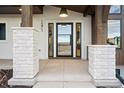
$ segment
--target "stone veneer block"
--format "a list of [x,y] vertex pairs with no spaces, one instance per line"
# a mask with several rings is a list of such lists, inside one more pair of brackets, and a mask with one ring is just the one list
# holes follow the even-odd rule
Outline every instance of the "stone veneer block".
[[115,85],[115,82],[117,86],[121,84],[120,83],[116,78],[116,71],[115,73],[116,66],[115,68],[116,64],[116,46],[112,45],[89,45],[88,47],[88,51],[89,67],[89,72],[92,76],[95,83],[97,83],[94,85],[101,85],[99,86],[103,85],[104,87],[104,85],[109,86],[107,85],[111,86],[109,85],[113,86],[114,83]]
[[19,79],[11,78],[8,83],[8,85],[13,86],[11,87],[16,86],[22,86],[20,85],[27,86],[34,86],[32,85],[36,84],[36,78],[28,79]]
[[89,72],[93,77],[95,79],[116,79],[115,74],[116,74],[115,71],[115,46],[111,45],[90,45],[88,49],[89,59]]
[[13,29],[12,27],[13,33],[13,78],[32,78],[37,74],[39,70],[39,66],[38,51],[38,31],[36,30],[32,27],[14,27]]

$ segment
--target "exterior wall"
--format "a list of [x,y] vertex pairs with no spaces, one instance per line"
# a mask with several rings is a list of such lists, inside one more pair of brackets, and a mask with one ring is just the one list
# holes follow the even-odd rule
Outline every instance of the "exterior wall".
[[[12,31],[12,29],[10,28],[15,27],[19,27],[21,23],[21,20],[20,15],[1,15],[0,18],[0,23],[6,23],[6,36],[7,40],[0,40],[0,52],[1,50],[0,55],[0,59],[12,59],[13,57],[13,41],[12,36],[13,38],[12,34],[13,36]],[[34,15],[33,20],[33,26],[38,29],[41,33],[41,19],[42,15]],[[40,32],[39,36],[39,38],[41,34]],[[40,39],[42,40],[42,36]]]
[[6,40],[5,41],[1,41],[0,39],[0,59],[12,59],[12,55],[13,51],[12,48],[12,34],[11,27],[16,26],[18,27],[20,23],[20,18],[17,16],[7,16],[9,17],[6,16],[5,18],[4,14],[1,18],[0,16],[0,23],[6,23]]
[[[88,16],[84,18],[82,14],[76,12],[70,11],[68,11],[69,16],[66,18],[60,18],[58,14],[59,14],[60,8],[58,8],[51,6],[45,6],[43,15],[38,14],[33,16],[33,27],[39,31],[40,31],[39,33],[38,40],[39,56],[40,59],[47,59],[48,57],[48,30],[47,23],[50,22],[55,22],[53,23],[60,22],[74,22],[74,23],[78,22],[82,22],[82,47],[82,59],[86,59],[87,57],[87,45],[91,44],[91,18],[92,17]],[[3,41],[0,41],[0,59],[12,59],[12,55],[13,51],[12,46],[12,32],[11,27],[19,27],[21,22],[21,16],[19,15],[1,15],[0,18],[0,23],[6,23],[7,40]],[[76,41],[73,42],[74,46],[73,50],[74,52],[76,48],[75,43],[76,45]],[[74,32],[75,30],[75,23],[74,25]],[[56,42],[54,42],[54,45],[56,45]],[[74,37],[75,39],[75,35],[74,33]],[[56,49],[57,48],[53,49],[56,50]],[[43,24],[43,28],[42,26]],[[55,57],[55,54],[54,55]],[[75,57],[75,54],[74,55]]]
[[[82,30],[85,30],[81,32],[84,32],[84,36],[81,37],[85,39],[82,39],[81,43],[82,41],[82,55],[83,53],[82,58],[87,59],[88,59],[88,53],[87,55],[88,51],[88,45],[91,45],[92,41],[90,40],[92,40],[92,36],[90,35],[92,35],[91,28],[91,17],[89,17],[91,16],[87,17],[83,20],[85,20],[84,23],[84,29]],[[84,57],[83,58],[83,56],[84,56]]]

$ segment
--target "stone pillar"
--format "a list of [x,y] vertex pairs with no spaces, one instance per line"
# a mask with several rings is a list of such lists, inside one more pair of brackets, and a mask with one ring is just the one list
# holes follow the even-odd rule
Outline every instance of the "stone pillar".
[[88,49],[89,57],[89,72],[93,78],[93,80],[96,86],[120,86],[121,84],[118,80],[117,78],[116,80],[116,59],[115,61],[116,57],[115,59],[116,51],[115,53],[116,49],[116,46],[112,45],[89,45],[89,51]]
[[38,49],[38,31],[36,30],[32,27],[14,27],[16,28],[12,28],[13,32],[13,75],[12,80],[11,78],[8,82],[9,85],[23,85],[30,86],[34,85],[34,84],[36,81],[35,76],[36,78],[36,76],[39,71],[39,66]]

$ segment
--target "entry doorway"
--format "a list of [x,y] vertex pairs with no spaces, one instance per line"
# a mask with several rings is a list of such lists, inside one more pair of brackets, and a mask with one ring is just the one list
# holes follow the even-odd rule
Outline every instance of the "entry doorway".
[[56,53],[57,57],[73,57],[73,23],[56,23],[56,49],[57,47]]
[[47,27],[48,25],[48,57],[51,58],[59,58],[63,57],[68,58],[79,58],[80,60],[81,56],[81,35],[82,23],[80,22],[59,22],[49,21]]

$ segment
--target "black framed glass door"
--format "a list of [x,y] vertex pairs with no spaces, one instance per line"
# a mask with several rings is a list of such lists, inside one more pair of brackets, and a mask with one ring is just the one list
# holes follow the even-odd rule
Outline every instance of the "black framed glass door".
[[59,57],[72,57],[73,55],[73,23],[58,23],[56,24],[57,28],[56,39],[57,43],[56,41],[57,48],[57,52],[56,50],[57,54],[56,52],[58,58]]

